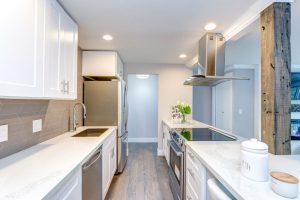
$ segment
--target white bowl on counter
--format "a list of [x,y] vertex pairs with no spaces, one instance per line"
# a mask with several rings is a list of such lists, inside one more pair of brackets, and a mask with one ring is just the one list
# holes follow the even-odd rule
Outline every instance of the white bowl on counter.
[[289,174],[282,172],[272,172],[270,173],[271,177],[271,189],[276,193],[281,196],[288,198],[296,198],[298,195],[298,178]]

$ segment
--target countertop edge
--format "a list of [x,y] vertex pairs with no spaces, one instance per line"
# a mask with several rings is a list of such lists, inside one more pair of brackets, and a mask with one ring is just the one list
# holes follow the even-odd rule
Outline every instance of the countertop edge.
[[[11,155],[4,158],[0,159],[0,163],[3,162],[2,164],[6,166],[4,167],[7,168],[11,165],[9,163],[12,161],[16,162],[20,162],[27,158],[22,157],[22,153],[26,155],[26,152],[43,145],[53,145],[52,148],[55,148],[55,145],[58,145],[65,140],[69,138],[70,139],[74,135],[89,128],[107,128],[109,129],[98,137],[94,138],[100,140],[95,142],[96,143],[91,150],[86,151],[90,153],[83,153],[84,158],[80,159],[80,162],[75,161],[77,163],[68,168],[63,172],[57,180],[45,187],[41,192],[37,192],[37,198],[46,199],[56,191],[64,181],[68,179],[75,171],[79,169],[82,164],[96,151],[111,134],[117,130],[117,126],[83,126],[78,128],[76,132],[66,132],[59,135],[55,137],[33,146]],[[7,199],[24,199],[19,196],[15,196],[21,188],[17,188],[14,192],[10,191],[10,192],[4,194],[0,198]],[[29,196],[23,198],[26,199],[30,198],[30,194]],[[6,161],[8,164],[7,166],[5,165]],[[26,181],[25,183],[24,185],[26,185]],[[27,183],[30,184],[30,182]],[[32,196],[32,191],[31,194]]]
[[[86,162],[89,158],[103,143],[116,129],[117,131],[117,127],[101,126],[82,126],[84,127],[79,127],[77,131],[76,132],[72,132],[72,134],[69,133],[71,132],[66,132],[61,135],[67,134],[71,134],[66,137],[71,137],[79,132],[87,129],[90,128],[100,127],[103,128],[107,127],[109,129],[105,132],[103,133],[105,134],[104,136],[102,135],[98,137],[102,137],[101,136],[104,138],[93,148],[93,150],[82,159],[80,163],[79,163],[70,170],[59,182],[44,195],[43,199],[46,198],[48,198],[48,196],[52,195],[52,192],[59,188],[60,184],[62,183],[69,178],[69,176],[73,174],[76,170],[82,166],[82,164]],[[54,139],[56,138],[51,138]]]
[[218,180],[219,181],[224,185],[233,196],[239,200],[243,200],[244,198],[240,195],[232,188],[230,184],[229,184],[223,179],[221,175],[220,175],[204,160],[193,148],[193,147],[189,144],[193,142],[188,142],[184,144],[186,144],[186,148],[187,148],[192,151],[201,162]]

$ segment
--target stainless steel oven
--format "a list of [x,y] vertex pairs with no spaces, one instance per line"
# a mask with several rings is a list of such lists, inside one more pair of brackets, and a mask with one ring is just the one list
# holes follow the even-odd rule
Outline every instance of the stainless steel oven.
[[172,136],[170,142],[169,140],[170,148],[170,158],[169,177],[170,185],[174,199],[178,200],[185,199],[183,198],[184,190],[184,149],[177,145],[177,143],[173,140]]
[[188,141],[233,141],[237,139],[235,136],[229,134],[214,130],[211,128],[194,128],[190,129],[174,129],[170,131],[170,136],[171,140],[169,141],[170,147],[170,163],[169,172],[170,186],[175,200],[185,200],[185,177],[186,175],[184,170],[186,165],[185,162],[185,142]]

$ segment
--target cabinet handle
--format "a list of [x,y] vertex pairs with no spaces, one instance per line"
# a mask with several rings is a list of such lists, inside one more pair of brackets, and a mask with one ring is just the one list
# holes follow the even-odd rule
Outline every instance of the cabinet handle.
[[189,156],[193,159],[194,159],[194,155],[190,152],[188,152]]
[[64,95],[66,92],[66,87],[65,89],[66,85],[66,81],[65,80],[61,81],[62,88],[61,91]]
[[192,177],[194,177],[194,173],[192,169],[188,168],[188,170]]
[[69,94],[69,92],[70,82],[65,80],[64,80],[61,82],[62,86],[62,90],[61,90],[63,94]]
[[114,149],[114,147],[111,151],[111,158],[114,158],[114,153],[115,155],[114,151],[115,153]]
[[187,198],[188,200],[192,200],[192,197],[188,195],[187,194]]
[[71,82],[67,81],[66,80],[66,84],[67,90],[66,88],[66,93],[69,94],[69,86],[70,84],[69,83]]

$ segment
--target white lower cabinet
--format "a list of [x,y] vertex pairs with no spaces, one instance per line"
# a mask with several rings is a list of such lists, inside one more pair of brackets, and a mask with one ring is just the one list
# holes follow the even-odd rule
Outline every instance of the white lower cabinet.
[[206,198],[206,169],[194,154],[187,147],[186,149],[186,199],[189,200],[205,200]]
[[82,198],[82,176],[81,167],[77,169],[76,168],[75,172],[71,173],[67,178],[58,185],[57,186],[54,190],[49,193],[44,199],[49,200],[57,199],[62,200],[81,200]]
[[103,199],[104,199],[107,193],[111,182],[116,171],[117,165],[117,161],[116,150],[117,146],[116,141],[116,131],[115,131],[104,141],[103,146],[103,151],[102,170],[102,183]]
[[164,155],[166,159],[168,166],[170,162],[170,146],[168,141],[170,140],[170,136],[169,129],[164,123],[163,126],[163,147]]

